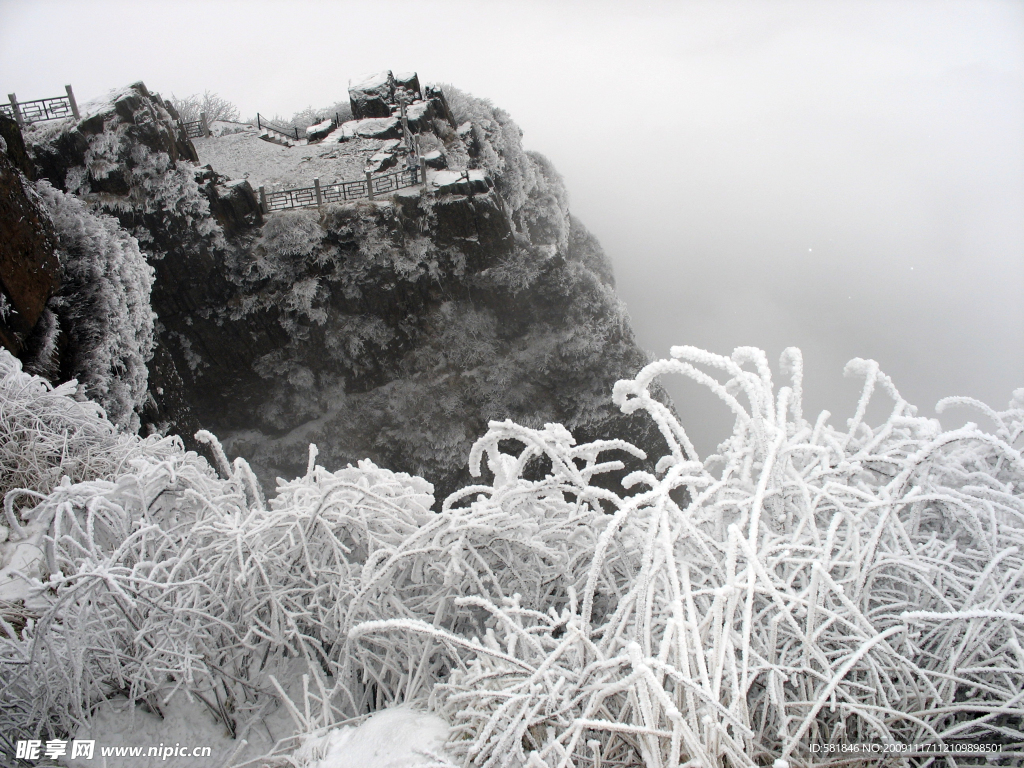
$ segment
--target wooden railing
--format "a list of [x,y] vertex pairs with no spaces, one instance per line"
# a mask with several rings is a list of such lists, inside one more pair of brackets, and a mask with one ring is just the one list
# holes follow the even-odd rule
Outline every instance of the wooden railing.
[[365,179],[356,181],[342,182],[320,186],[319,179],[315,178],[313,187],[274,191],[267,191],[263,185],[259,187],[260,204],[264,213],[295,208],[319,207],[325,203],[342,202],[367,198],[374,199],[378,195],[386,195],[401,189],[424,183],[423,165],[390,172],[374,177],[367,173]]
[[71,85],[66,85],[66,96],[39,99],[25,102],[19,102],[14,93],[8,94],[10,104],[0,104],[0,113],[14,119],[22,126],[37,122],[68,117],[80,118],[78,108]]
[[210,135],[210,130],[207,124],[205,113],[202,113],[199,119],[190,121],[182,121],[182,126],[185,132],[187,138],[191,139],[196,138],[202,138]]

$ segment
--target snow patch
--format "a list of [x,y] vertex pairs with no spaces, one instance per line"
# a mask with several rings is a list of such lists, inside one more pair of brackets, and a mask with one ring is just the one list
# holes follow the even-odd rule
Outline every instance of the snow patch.
[[428,103],[421,101],[417,101],[407,106],[406,113],[408,120],[415,121],[424,117],[429,107]]
[[240,133],[257,132],[256,126],[246,123],[232,121],[216,120],[209,124],[210,131],[213,137],[219,137],[232,134]]
[[340,127],[319,144],[291,147],[285,147],[262,141],[252,132],[226,134],[220,138],[193,141],[202,164],[209,164],[220,174],[236,180],[248,180],[255,189],[262,185],[268,187],[295,188],[312,186],[312,178],[319,177],[322,184],[361,179],[367,151],[377,152],[382,141],[358,138],[343,144],[339,143]]
[[[96,740],[93,759],[80,758],[64,760],[68,768],[93,768],[101,759],[108,768],[136,768],[143,764],[158,764],[167,768],[208,768],[226,763],[239,745],[226,731],[225,726],[213,719],[206,707],[197,699],[190,699],[180,690],[160,706],[162,717],[129,704],[126,700],[107,700],[98,705],[89,724],[78,729],[72,738],[80,740]],[[150,747],[179,747],[190,752],[188,757],[170,755],[165,759],[154,757],[100,756],[100,749],[104,747],[114,748],[142,746],[145,752]],[[191,750],[196,747],[210,747],[210,756],[191,756]]]
[[325,736],[307,741],[296,753],[295,758],[303,766],[302,758],[306,758],[305,768],[411,768],[415,766],[433,765],[437,767],[455,765],[444,751],[444,744],[450,731],[449,724],[436,715],[414,709],[407,704],[375,712],[359,727],[345,726],[329,731]]
[[482,169],[445,170],[435,171],[428,169],[427,174],[428,183],[438,191],[444,193],[451,193],[466,194],[472,191],[486,192],[488,188],[488,181],[486,172]]
[[367,118],[359,120],[348,121],[341,126],[343,140],[359,137],[368,138],[375,138],[380,137],[399,129],[399,119],[394,117],[386,118]]
[[328,130],[333,123],[333,119],[329,118],[319,123],[306,128],[306,135],[308,136]]
[[383,71],[370,74],[364,74],[355,79],[349,86],[350,90],[362,90],[367,91],[376,89],[387,85],[391,76],[390,71]]

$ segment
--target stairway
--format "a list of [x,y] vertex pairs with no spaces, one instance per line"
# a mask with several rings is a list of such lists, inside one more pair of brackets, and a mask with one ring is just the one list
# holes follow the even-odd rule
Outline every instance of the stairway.
[[299,138],[297,129],[287,129],[282,126],[276,126],[261,115],[257,113],[257,119],[258,137],[265,141],[287,147],[300,146],[305,145],[309,142],[304,138]]
[[258,136],[262,140],[282,146],[287,147],[291,147],[297,144],[301,145],[307,143],[303,140],[296,140],[292,137],[264,126]]

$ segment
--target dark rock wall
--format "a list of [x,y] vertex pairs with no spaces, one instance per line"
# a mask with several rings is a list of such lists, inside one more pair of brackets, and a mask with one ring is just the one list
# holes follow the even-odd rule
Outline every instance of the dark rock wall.
[[32,343],[37,325],[43,316],[47,302],[60,285],[60,268],[56,238],[52,225],[41,209],[24,174],[33,172],[18,126],[13,120],[0,116],[0,135],[3,139],[0,155],[0,343],[17,356],[30,360],[38,352]]
[[35,168],[28,153],[20,127],[16,121],[0,113],[0,144],[3,148],[3,152],[14,166],[18,170],[30,180],[36,180]]

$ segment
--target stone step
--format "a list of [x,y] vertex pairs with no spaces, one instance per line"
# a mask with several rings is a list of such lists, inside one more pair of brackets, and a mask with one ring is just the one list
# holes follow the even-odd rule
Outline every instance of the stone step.
[[264,131],[260,133],[258,137],[263,140],[272,143],[287,147],[291,147],[294,146],[294,142],[288,139],[282,134],[264,129]]

